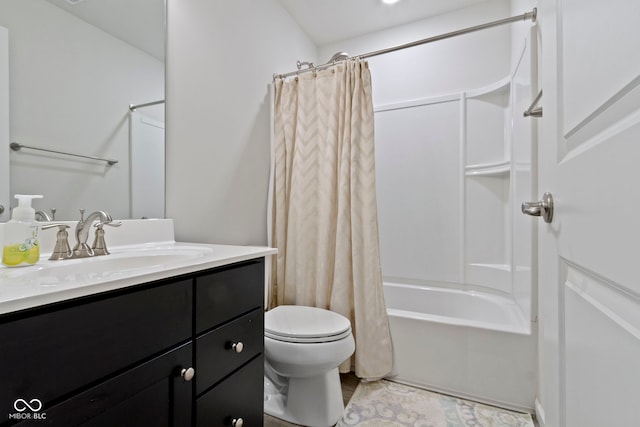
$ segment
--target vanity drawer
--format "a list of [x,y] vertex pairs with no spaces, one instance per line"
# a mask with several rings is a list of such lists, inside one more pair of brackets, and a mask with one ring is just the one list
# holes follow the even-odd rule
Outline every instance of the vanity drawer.
[[207,275],[196,277],[196,333],[200,333],[257,308],[263,308],[264,292],[264,258],[234,265]]
[[[263,352],[264,340],[263,330],[264,322],[264,314],[262,309],[258,308],[252,312],[207,333],[196,340],[196,391],[198,395],[257,355]],[[238,343],[242,343],[242,350],[237,353]],[[236,350],[231,346],[236,343]]]
[[[108,295],[93,298],[31,312],[29,317],[10,316],[1,320],[0,329],[0,402],[14,402],[17,398],[28,399],[37,398],[45,404],[68,394],[81,387],[101,379],[189,339],[192,331],[192,279]],[[7,419],[7,410],[12,409],[12,405],[0,405],[0,419]]]
[[255,358],[242,369],[223,381],[214,388],[199,398],[196,405],[196,427],[221,426],[231,426],[233,419],[242,418],[244,426],[263,426],[263,355]]

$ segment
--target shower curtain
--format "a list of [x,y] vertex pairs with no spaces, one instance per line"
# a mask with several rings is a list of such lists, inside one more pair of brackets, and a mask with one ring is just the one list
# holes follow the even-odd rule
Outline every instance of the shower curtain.
[[370,75],[367,63],[359,60],[349,60],[326,70],[301,75],[290,81],[279,80],[275,85],[273,145],[272,243],[279,251],[273,261],[269,307],[285,304],[316,306],[340,313],[351,320],[356,349],[354,356],[339,367],[341,372],[347,372],[354,366],[357,377],[369,379],[381,378],[392,370],[392,347],[383,293],[379,250],[374,161],[374,123]]

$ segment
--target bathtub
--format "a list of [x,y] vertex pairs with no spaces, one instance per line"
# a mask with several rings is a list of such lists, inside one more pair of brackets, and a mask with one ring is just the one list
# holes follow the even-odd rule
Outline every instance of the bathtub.
[[507,408],[532,412],[536,391],[536,335],[532,333],[532,323],[524,317],[514,301],[502,296],[475,290],[461,290],[443,286],[427,286],[384,282],[384,291],[394,350],[394,369],[387,378],[391,380]]

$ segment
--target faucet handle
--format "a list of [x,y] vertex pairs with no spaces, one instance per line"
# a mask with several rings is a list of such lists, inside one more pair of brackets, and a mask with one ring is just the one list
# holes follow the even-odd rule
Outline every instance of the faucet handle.
[[106,255],[110,254],[107,247],[104,237],[105,233],[103,229],[104,225],[115,227],[121,226],[123,222],[119,221],[114,223],[111,219],[106,221],[101,221],[95,224],[96,229],[95,234],[95,238],[93,243],[92,248],[94,255]]
[[61,260],[66,259],[71,257],[72,253],[68,240],[68,232],[66,231],[70,226],[66,224],[57,224],[50,224],[40,227],[43,229],[48,229],[58,227],[56,243],[49,260]]
[[103,226],[106,225],[113,227],[118,227],[122,225],[122,221],[114,222],[111,220],[107,220],[109,221],[101,221],[95,224],[94,226],[99,229],[102,229]]
[[80,220],[81,222],[85,220],[84,219],[85,208],[81,208],[79,209],[80,213]]
[[41,225],[41,229],[51,229],[49,228],[59,227],[59,231],[63,231],[70,227],[70,226],[66,224],[56,223],[51,223],[53,224],[49,224],[42,226]]

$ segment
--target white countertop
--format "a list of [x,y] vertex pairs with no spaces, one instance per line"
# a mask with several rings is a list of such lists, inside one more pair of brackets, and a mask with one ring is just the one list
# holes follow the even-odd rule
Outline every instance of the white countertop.
[[[4,314],[66,300],[124,288],[153,281],[208,269],[246,260],[253,259],[275,254],[278,250],[268,247],[219,245],[176,242],[172,240],[149,241],[150,236],[165,238],[173,236],[173,224],[142,222],[143,232],[131,232],[138,221],[134,221],[116,229],[106,230],[107,234],[106,238],[111,254],[99,257],[57,261],[48,261],[51,250],[42,253],[40,261],[32,266],[10,268],[4,266],[0,266],[0,314]],[[150,232],[149,228],[159,227],[167,229],[158,233]],[[51,238],[41,239],[41,247],[45,248],[43,240],[51,246]],[[129,232],[125,232],[125,226],[130,226]],[[115,245],[109,243],[110,236]],[[143,238],[134,238],[135,234]],[[69,233],[72,241],[73,233]]]

